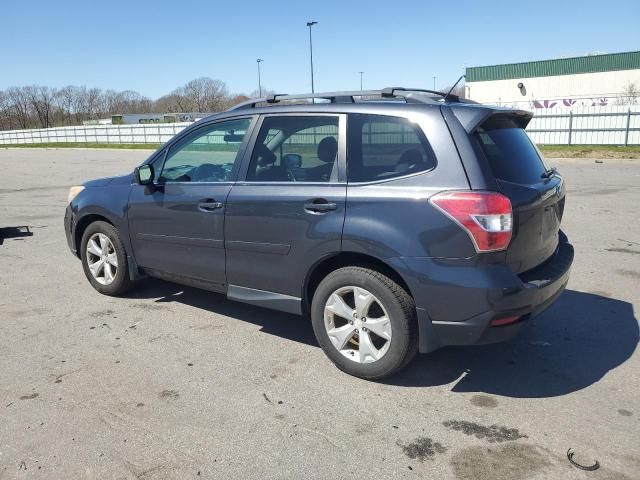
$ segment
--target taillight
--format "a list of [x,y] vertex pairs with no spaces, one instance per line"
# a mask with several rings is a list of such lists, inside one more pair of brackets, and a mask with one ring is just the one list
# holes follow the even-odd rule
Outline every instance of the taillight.
[[461,226],[470,236],[477,252],[486,252],[503,250],[507,248],[511,240],[513,223],[511,202],[507,197],[499,193],[493,192],[453,191],[436,194],[430,198],[430,202],[445,214]]

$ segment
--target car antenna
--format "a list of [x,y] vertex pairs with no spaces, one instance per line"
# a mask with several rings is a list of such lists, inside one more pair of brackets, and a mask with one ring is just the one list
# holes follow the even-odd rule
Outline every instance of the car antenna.
[[453,97],[451,94],[452,92],[462,79],[467,75],[463,74],[458,79],[450,89],[444,97],[444,99],[445,101],[449,99],[449,97]]

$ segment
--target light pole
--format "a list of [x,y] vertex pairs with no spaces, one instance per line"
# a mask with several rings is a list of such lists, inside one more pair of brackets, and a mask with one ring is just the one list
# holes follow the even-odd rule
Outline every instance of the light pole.
[[362,71],[359,72],[360,76],[360,91],[364,90],[363,89],[363,76],[364,72]]
[[434,76],[433,77],[433,90],[436,90],[436,78],[438,77]]
[[311,79],[311,92],[314,93],[314,78],[313,59],[312,36],[312,26],[316,25],[319,22],[313,21],[306,23],[307,27],[309,27],[309,37],[310,53],[310,57]]
[[262,95],[261,80],[261,76],[260,63],[264,60],[259,58],[257,59],[256,59],[258,71],[258,76],[259,92],[259,96],[261,99]]

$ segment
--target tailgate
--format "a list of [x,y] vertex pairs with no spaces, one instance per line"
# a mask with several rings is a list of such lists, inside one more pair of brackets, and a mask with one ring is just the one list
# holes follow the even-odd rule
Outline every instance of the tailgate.
[[565,189],[562,177],[546,167],[540,154],[518,122],[507,115],[501,115],[489,119],[476,129],[474,135],[482,150],[496,179],[499,191],[511,200],[513,211],[513,232],[512,239],[507,251],[507,262],[515,273],[524,272],[541,264],[554,254],[557,248],[561,221],[564,209]]
[[561,177],[556,176],[544,184],[535,184],[528,186],[513,185],[506,182],[498,182],[501,192],[511,199],[514,219],[512,240],[507,251],[507,262],[515,273],[523,272],[538,266],[550,257],[556,250],[558,245],[560,226],[564,208],[564,185]]

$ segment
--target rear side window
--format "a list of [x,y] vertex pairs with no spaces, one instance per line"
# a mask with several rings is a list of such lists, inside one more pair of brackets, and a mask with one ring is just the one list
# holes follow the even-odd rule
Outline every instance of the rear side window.
[[348,177],[350,182],[365,182],[383,180],[429,170],[436,166],[435,157],[423,133],[417,125],[403,118],[374,115],[353,114],[349,116],[348,129]]
[[338,142],[339,118],[335,116],[274,116],[264,118],[252,155],[247,177],[248,181],[271,182],[338,182]]
[[540,182],[546,168],[535,147],[523,129],[518,127],[511,121],[503,119],[498,121],[491,121],[478,130],[475,136],[489,161],[493,173],[497,179],[520,184],[532,184]]

